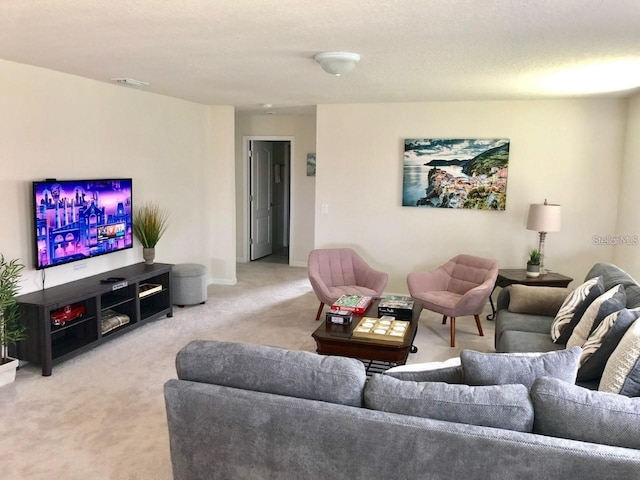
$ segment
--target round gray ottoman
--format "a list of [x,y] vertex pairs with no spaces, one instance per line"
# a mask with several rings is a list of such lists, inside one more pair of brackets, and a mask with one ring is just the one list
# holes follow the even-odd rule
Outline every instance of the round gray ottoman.
[[207,269],[204,265],[192,263],[186,263],[184,264],[176,264],[172,269],[172,303],[181,307],[187,305],[204,304],[207,298]]

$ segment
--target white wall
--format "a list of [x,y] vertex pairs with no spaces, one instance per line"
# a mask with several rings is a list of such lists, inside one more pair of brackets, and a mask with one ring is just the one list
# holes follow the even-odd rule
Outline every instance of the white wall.
[[[215,185],[214,173],[230,179],[233,172],[233,117],[225,107],[209,107],[121,86],[91,80],[40,68],[0,60],[0,166],[2,173],[0,188],[2,205],[0,237],[0,250],[7,258],[18,258],[27,265],[23,278],[22,291],[26,293],[42,287],[40,272],[33,269],[32,241],[31,181],[47,178],[67,179],[116,177],[133,177],[133,204],[152,200],[169,209],[171,214],[169,229],[156,248],[156,261],[169,263],[196,262],[216,267],[211,250],[216,250],[215,257],[226,259],[220,270],[210,272],[211,277],[235,281],[235,273],[227,265],[235,259],[234,245],[219,245],[211,241],[209,226],[214,223],[216,229],[233,232],[235,224],[227,215],[234,200],[233,186],[226,185],[216,202],[208,202],[209,187]],[[52,286],[142,261],[141,248],[137,242],[134,249],[47,269],[45,286]],[[213,147],[222,143],[222,165],[212,169],[209,162],[217,162],[220,151]]]
[[236,171],[236,247],[238,261],[248,261],[248,185],[247,168],[243,156],[243,136],[289,136],[294,138],[294,149],[291,161],[291,231],[289,259],[292,266],[306,266],[308,253],[314,248],[314,210],[316,177],[306,177],[306,154],[316,152],[316,120],[314,115],[283,115],[245,114],[237,113],[235,133]]
[[[435,267],[458,253],[467,253],[499,259],[503,268],[524,268],[527,250],[537,245],[538,234],[524,229],[529,204],[548,201],[562,205],[563,219],[562,232],[547,234],[545,266],[581,281],[593,262],[613,260],[613,247],[593,246],[592,235],[615,232],[620,168],[622,164],[626,115],[625,101],[618,99],[585,100],[338,105],[319,105],[317,119],[317,154],[315,247],[352,246],[373,266],[390,274],[389,292],[406,292],[406,274]],[[511,142],[506,210],[501,212],[401,207],[403,148],[405,138],[509,138]],[[322,204],[327,204],[328,214],[321,213]]]
[[640,280],[640,190],[637,185],[640,177],[640,94],[629,100],[628,108],[626,137],[624,161],[621,173],[620,204],[618,215],[618,226],[615,238],[617,244],[615,248],[614,262],[625,270],[635,278]]

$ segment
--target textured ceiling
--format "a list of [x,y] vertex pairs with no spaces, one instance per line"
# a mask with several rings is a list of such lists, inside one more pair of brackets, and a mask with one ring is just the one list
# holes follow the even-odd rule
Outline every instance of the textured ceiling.
[[[594,94],[628,94],[640,86],[640,0],[355,0],[128,0],[7,0],[0,2],[0,58],[105,81],[115,77],[129,77],[151,83],[145,90],[205,104],[232,105],[244,110],[259,109],[262,104],[273,104],[275,109],[305,107],[326,103],[400,102],[550,98]],[[607,67],[603,81],[626,80],[622,85],[590,86],[595,73],[583,73],[559,86],[553,76],[576,68],[616,61],[632,62],[637,67],[635,75]],[[322,71],[312,58],[317,52],[356,51],[363,59],[353,72],[336,78]]]

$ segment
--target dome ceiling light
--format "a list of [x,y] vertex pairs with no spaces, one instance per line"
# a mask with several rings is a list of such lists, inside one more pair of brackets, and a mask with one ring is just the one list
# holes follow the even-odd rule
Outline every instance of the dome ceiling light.
[[353,70],[360,59],[360,55],[356,53],[344,52],[323,52],[315,55],[314,58],[321,66],[325,72],[338,76],[349,72]]

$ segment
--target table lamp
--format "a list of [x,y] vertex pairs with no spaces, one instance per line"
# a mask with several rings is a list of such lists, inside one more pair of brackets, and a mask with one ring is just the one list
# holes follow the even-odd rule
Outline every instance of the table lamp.
[[544,250],[545,238],[547,233],[560,231],[561,223],[561,206],[556,204],[549,204],[545,198],[544,204],[530,204],[526,228],[529,230],[539,231],[539,244],[538,249],[540,253],[540,275],[545,274],[544,263]]

